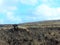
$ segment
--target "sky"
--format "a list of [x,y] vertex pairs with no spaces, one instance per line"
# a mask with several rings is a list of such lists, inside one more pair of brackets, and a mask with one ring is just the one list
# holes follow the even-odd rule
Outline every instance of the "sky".
[[40,21],[49,20],[56,20],[60,19],[60,0],[0,0],[0,24],[16,24],[30,22]]

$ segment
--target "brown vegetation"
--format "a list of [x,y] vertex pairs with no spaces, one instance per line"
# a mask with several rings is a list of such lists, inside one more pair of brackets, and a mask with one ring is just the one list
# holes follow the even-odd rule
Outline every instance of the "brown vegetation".
[[34,23],[36,22],[32,23],[21,24],[15,25],[16,24],[12,25],[4,25],[2,26],[1,24],[0,29],[0,45],[60,45],[60,22],[58,21],[47,21],[45,22],[38,22]]

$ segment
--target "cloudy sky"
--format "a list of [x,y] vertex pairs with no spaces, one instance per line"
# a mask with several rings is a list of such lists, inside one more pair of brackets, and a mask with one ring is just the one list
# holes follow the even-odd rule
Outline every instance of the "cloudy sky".
[[55,20],[60,19],[60,0],[0,0],[0,24],[13,24],[17,23],[15,24],[21,23],[32,22],[37,21],[50,20]]

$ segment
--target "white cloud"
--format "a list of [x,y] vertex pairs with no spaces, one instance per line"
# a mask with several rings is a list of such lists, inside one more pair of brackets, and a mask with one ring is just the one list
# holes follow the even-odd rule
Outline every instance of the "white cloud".
[[[19,8],[17,8],[17,4],[18,0],[0,0],[0,14],[4,15],[5,17],[1,19],[0,17],[0,24],[3,24],[5,20],[7,21],[8,20],[11,22],[16,22],[14,23],[22,22],[21,18],[17,16],[14,15],[15,11]],[[5,18],[6,18],[8,19],[4,19]],[[16,5],[15,6],[15,4],[16,4]],[[14,12],[14,13],[13,14],[13,12]]]
[[4,0],[0,0],[0,6],[2,6],[4,4]]
[[8,20],[13,21],[14,21],[14,17],[12,12],[7,12],[6,15],[8,19]]
[[20,17],[16,16],[15,16],[13,12],[8,12],[7,11],[6,16],[9,21],[17,23],[21,23],[22,21],[22,19]]
[[18,0],[13,0],[14,3],[18,3],[20,1]]
[[[8,11],[16,11],[17,10],[17,6],[13,4],[15,3],[14,1],[18,2],[16,1],[18,0],[0,0],[0,13],[6,13]],[[17,4],[18,3],[16,3],[16,4]],[[12,5],[13,5],[13,6],[12,7]]]
[[20,3],[30,5],[36,5],[38,2],[38,0],[20,0]]
[[60,5],[59,2],[60,4],[60,0],[38,0],[43,4],[45,4],[51,7],[58,6]]
[[48,0],[38,0],[43,3],[48,2]]
[[0,19],[0,24],[4,24],[4,20],[2,19]]
[[13,11],[14,9],[14,11],[18,9],[17,8],[16,6],[9,6],[8,5],[7,10],[9,10]]
[[37,17],[31,16],[26,16],[25,20],[29,21],[30,20],[34,20],[35,22],[36,18]]
[[39,5],[33,13],[35,13],[33,14],[39,17],[42,16],[40,17],[45,17],[47,19],[60,19],[60,8],[52,8],[44,4],[40,5]]
[[3,4],[5,3],[4,0],[0,0],[0,13],[2,13],[4,9],[3,9],[5,5]]

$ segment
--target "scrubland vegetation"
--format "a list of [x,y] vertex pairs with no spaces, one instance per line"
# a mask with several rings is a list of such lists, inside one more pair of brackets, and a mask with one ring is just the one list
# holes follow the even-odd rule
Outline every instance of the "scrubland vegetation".
[[60,21],[47,21],[43,22],[39,22],[27,23],[21,24],[17,24],[17,26],[15,26],[15,23],[13,27],[13,23],[11,26],[10,24],[8,25],[4,25],[2,26],[1,24],[0,29],[0,45],[60,45]]

